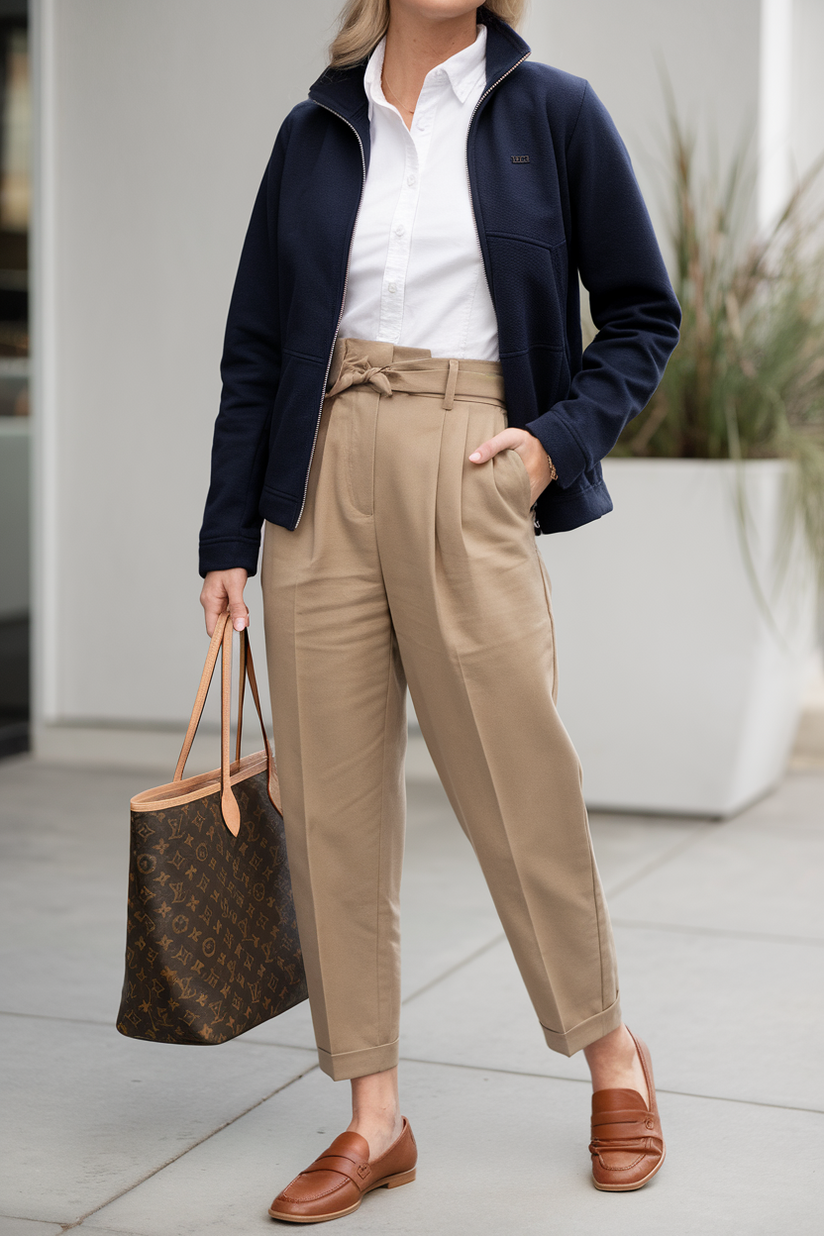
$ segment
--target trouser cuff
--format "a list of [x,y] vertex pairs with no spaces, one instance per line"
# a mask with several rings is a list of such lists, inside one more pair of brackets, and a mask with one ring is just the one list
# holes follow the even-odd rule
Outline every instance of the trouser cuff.
[[552,1050],[569,1057],[618,1028],[622,1022],[622,1018],[619,998],[607,1009],[579,1023],[568,1032],[559,1032],[542,1026],[547,1044]]
[[391,1043],[350,1052],[332,1054],[318,1047],[320,1069],[334,1080],[346,1080],[388,1070],[398,1065],[399,1044],[396,1040]]

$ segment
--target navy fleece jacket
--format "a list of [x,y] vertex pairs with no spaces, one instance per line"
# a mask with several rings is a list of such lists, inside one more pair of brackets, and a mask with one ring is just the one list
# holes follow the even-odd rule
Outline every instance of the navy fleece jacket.
[[[536,529],[547,533],[572,529],[612,510],[600,466],[629,419],[641,411],[655,390],[677,339],[680,313],[626,150],[605,108],[585,81],[548,66],[525,62],[530,49],[512,29],[482,8],[478,17],[488,25],[487,86],[468,130],[467,165],[480,244],[497,320],[509,422],[539,437],[559,473],[536,503]],[[347,70],[327,70],[286,119],[279,134],[252,212],[229,311],[222,365],[223,392],[214,434],[211,481],[201,533],[200,573],[239,566],[255,574],[263,519],[294,530],[302,512],[328,372],[342,309],[350,245],[369,159],[369,127],[362,64]],[[582,355],[578,272],[589,293],[597,336]]]

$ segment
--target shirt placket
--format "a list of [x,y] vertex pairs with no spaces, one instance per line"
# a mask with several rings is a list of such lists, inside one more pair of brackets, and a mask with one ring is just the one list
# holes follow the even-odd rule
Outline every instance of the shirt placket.
[[421,182],[439,98],[443,87],[440,81],[426,80],[419,98],[410,132],[397,114],[392,118],[404,127],[405,159],[402,179],[391,226],[382,286],[379,339],[397,344],[402,328],[406,283],[415,215],[420,195]]

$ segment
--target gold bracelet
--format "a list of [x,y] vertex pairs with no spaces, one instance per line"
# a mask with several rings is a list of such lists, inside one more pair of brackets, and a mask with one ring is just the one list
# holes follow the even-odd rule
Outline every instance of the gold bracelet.
[[546,457],[549,465],[550,473],[550,479],[549,484],[557,480],[558,474],[552,459],[548,453],[546,453]]

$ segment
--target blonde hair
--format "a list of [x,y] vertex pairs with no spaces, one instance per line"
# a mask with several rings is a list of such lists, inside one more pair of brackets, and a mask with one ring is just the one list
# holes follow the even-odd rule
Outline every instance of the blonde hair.
[[[338,68],[349,67],[365,59],[372,52],[386,32],[389,24],[389,0],[348,0],[340,16],[338,33],[329,49],[329,67]],[[526,0],[486,0],[482,7],[514,27],[519,23],[526,6]]]

